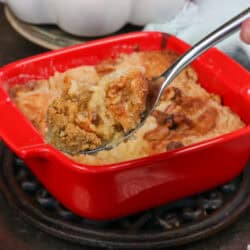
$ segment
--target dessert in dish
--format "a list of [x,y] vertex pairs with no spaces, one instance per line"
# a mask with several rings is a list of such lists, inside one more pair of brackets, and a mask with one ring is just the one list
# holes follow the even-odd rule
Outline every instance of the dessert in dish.
[[[48,142],[61,150],[68,146],[72,150],[95,147],[112,138],[119,136],[135,126],[143,109],[151,78],[158,76],[170,66],[177,57],[175,53],[168,51],[148,51],[146,52],[135,52],[129,55],[123,54],[115,59],[108,59],[95,66],[81,66],[62,73],[58,73],[46,80],[33,81],[23,85],[17,85],[10,89],[12,97],[16,104],[31,121]],[[175,149],[224,134],[236,130],[245,126],[237,114],[233,113],[230,108],[222,105],[220,97],[208,92],[199,85],[196,72],[189,66],[180,74],[166,90],[159,105],[143,126],[132,139],[122,143],[110,151],[101,151],[94,155],[74,155],[73,157],[76,161],[87,164],[100,165],[110,163],[115,163],[159,153]]]

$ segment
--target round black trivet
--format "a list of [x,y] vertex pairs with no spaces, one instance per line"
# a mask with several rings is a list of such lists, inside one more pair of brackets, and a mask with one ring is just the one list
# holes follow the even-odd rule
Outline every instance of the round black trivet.
[[250,199],[250,166],[248,166],[242,174],[226,184],[209,191],[137,214],[125,218],[108,221],[94,221],[79,217],[66,209],[54,198],[44,188],[25,165],[23,161],[17,158],[6,148],[0,144],[0,157],[1,161],[0,182],[0,187],[9,203],[31,223],[42,230],[52,235],[62,239],[84,245],[113,248],[118,249],[153,249],[181,245],[209,236],[221,230],[235,221],[249,205]]

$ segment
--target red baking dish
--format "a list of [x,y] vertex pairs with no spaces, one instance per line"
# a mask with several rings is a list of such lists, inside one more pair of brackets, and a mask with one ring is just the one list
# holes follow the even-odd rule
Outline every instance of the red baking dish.
[[215,49],[211,49],[192,64],[199,76],[199,83],[209,91],[216,93],[223,97],[223,104],[230,106],[232,110],[239,114],[248,126],[232,133],[176,150],[140,159],[115,164],[100,166],[92,166],[80,164],[71,160],[53,147],[45,143],[43,139],[30,122],[15,106],[10,99],[6,90],[14,84],[22,84],[30,80],[47,78],[57,71],[61,72],[73,67],[83,64],[95,64],[108,57],[114,57],[120,53],[130,53],[136,50],[158,50],[166,48],[181,53],[187,50],[190,46],[175,37],[158,32],[137,32],[98,40],[60,50],[47,53],[12,63],[0,69],[0,118],[0,135],[2,139],[28,166],[49,191],[66,207],[79,215],[93,219],[109,219],[123,216],[157,206],[213,187],[229,180],[242,171],[249,159],[250,153],[250,73],[227,56]]

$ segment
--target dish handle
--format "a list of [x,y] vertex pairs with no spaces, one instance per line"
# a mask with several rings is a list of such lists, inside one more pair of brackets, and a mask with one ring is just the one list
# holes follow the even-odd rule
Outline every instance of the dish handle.
[[0,126],[0,138],[16,153],[20,153],[20,149],[30,147],[35,145],[44,144],[44,141],[42,137],[28,119],[24,117],[24,116],[15,106],[8,97],[4,102],[2,98],[0,92],[0,115],[1,119]]

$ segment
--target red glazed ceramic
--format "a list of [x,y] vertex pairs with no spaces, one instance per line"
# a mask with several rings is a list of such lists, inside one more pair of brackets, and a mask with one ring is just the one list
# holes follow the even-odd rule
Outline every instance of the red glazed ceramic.
[[191,46],[172,36],[157,32],[137,32],[103,39],[39,55],[15,62],[0,69],[0,136],[13,152],[23,159],[30,169],[49,191],[55,197],[66,207],[81,216],[93,219],[109,219],[123,216],[147,209],[197,193],[223,183],[240,173],[248,161],[250,154],[250,73],[227,56],[215,49],[211,49],[194,62],[193,66],[198,73],[199,81],[204,88],[221,96],[224,104],[228,106],[240,116],[247,126],[232,133],[172,151],[140,159],[120,163],[101,166],[84,165],[73,161],[53,147],[47,144],[31,123],[15,106],[5,90],[14,84],[22,84],[30,80],[47,78],[57,71],[61,72],[73,67],[84,64],[93,65],[108,57],[114,57],[120,53],[129,53],[140,50],[159,50],[167,48],[181,54]]

